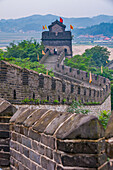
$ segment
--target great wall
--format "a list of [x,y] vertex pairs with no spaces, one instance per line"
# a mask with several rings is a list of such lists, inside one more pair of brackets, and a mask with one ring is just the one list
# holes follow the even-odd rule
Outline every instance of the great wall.
[[[98,120],[97,116],[100,111],[105,110],[111,110],[111,98],[110,81],[106,78],[92,74],[92,83],[89,83],[89,75],[87,72],[68,67],[64,65],[63,60],[67,57],[72,57],[72,39],[70,31],[65,31],[65,25],[64,25],[58,21],[54,21],[49,27],[49,31],[42,32],[42,41],[45,47],[45,54],[39,62],[46,65],[47,69],[53,68],[53,70],[55,77],[51,77],[48,75],[40,74],[32,70],[24,69],[18,66],[9,63],[5,61],[0,61],[0,167],[9,166],[11,170],[19,169],[20,170],[45,170],[43,169],[52,170],[98,170],[113,170],[113,147],[112,143],[113,132],[112,117],[108,124],[106,132]],[[90,115],[80,115],[69,113],[67,112],[67,108],[73,100],[79,101],[80,99],[86,109],[90,109]],[[26,105],[21,102],[26,98],[40,99],[38,100],[41,101],[47,100],[49,102],[44,104],[40,103],[31,105]],[[54,104],[54,100],[58,100],[58,105]],[[64,98],[66,100],[65,105],[63,102]]]

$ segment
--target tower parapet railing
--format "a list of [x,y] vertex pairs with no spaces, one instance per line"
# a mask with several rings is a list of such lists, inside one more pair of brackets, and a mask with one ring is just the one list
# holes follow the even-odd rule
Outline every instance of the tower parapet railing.
[[46,60],[50,53],[49,49],[41,59],[39,62],[41,64],[43,64],[45,60]]

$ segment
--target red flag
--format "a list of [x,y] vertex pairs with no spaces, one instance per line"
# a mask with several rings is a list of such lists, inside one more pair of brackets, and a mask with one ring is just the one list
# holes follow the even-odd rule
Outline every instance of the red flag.
[[74,26],[70,25],[70,29],[73,29],[73,27]]
[[44,31],[45,29],[44,25],[43,27],[42,27]]
[[63,20],[60,16],[60,22],[63,23]]

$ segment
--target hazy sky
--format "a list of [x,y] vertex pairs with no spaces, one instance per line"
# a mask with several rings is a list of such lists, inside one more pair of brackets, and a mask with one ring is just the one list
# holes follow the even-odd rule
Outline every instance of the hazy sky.
[[86,16],[90,17],[102,14],[108,15],[112,15],[113,17],[113,0],[0,0],[0,19],[7,18],[7,19],[12,18],[18,18],[35,14],[39,14],[43,15],[48,14],[53,14],[66,17],[86,17]]

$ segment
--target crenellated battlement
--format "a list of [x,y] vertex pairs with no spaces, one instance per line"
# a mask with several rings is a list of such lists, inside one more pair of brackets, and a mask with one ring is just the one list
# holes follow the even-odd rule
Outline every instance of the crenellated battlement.
[[[68,66],[62,65],[57,62],[56,67],[56,71],[57,71],[63,74],[63,75],[67,75],[76,79],[80,80],[84,82],[84,81],[88,83],[89,83],[89,73],[85,71],[80,70],[75,68],[72,68]],[[106,86],[110,86],[110,80],[107,78],[103,77],[99,75],[92,74],[92,83],[90,84],[93,84],[99,87],[105,88],[109,88]]]
[[[66,99],[66,103],[68,104],[75,100],[79,101],[80,99],[82,103],[93,102],[91,103],[96,102],[101,104],[109,95],[110,93],[110,82],[109,80],[104,78],[100,76],[98,78],[98,83],[95,81],[98,84],[101,83],[101,87],[100,85],[99,88],[93,88],[95,87],[91,85],[88,87],[84,86],[84,85],[71,82],[54,77],[51,77],[47,75],[41,74],[38,73],[32,70],[24,69],[18,66],[9,63],[5,61],[0,61],[0,97],[1,97],[13,103],[21,103],[22,100],[26,98],[30,98],[42,100],[48,100],[52,105],[54,102],[54,100],[58,100],[60,104],[64,100],[62,99]],[[60,65],[57,67],[64,71],[64,75],[66,72],[70,74],[75,75],[76,69],[71,72],[70,71],[68,67],[64,66],[64,70],[62,69]],[[84,72],[80,71],[79,78],[79,80],[82,73],[83,79],[86,75],[86,72]],[[88,78],[85,79],[88,81]]]

